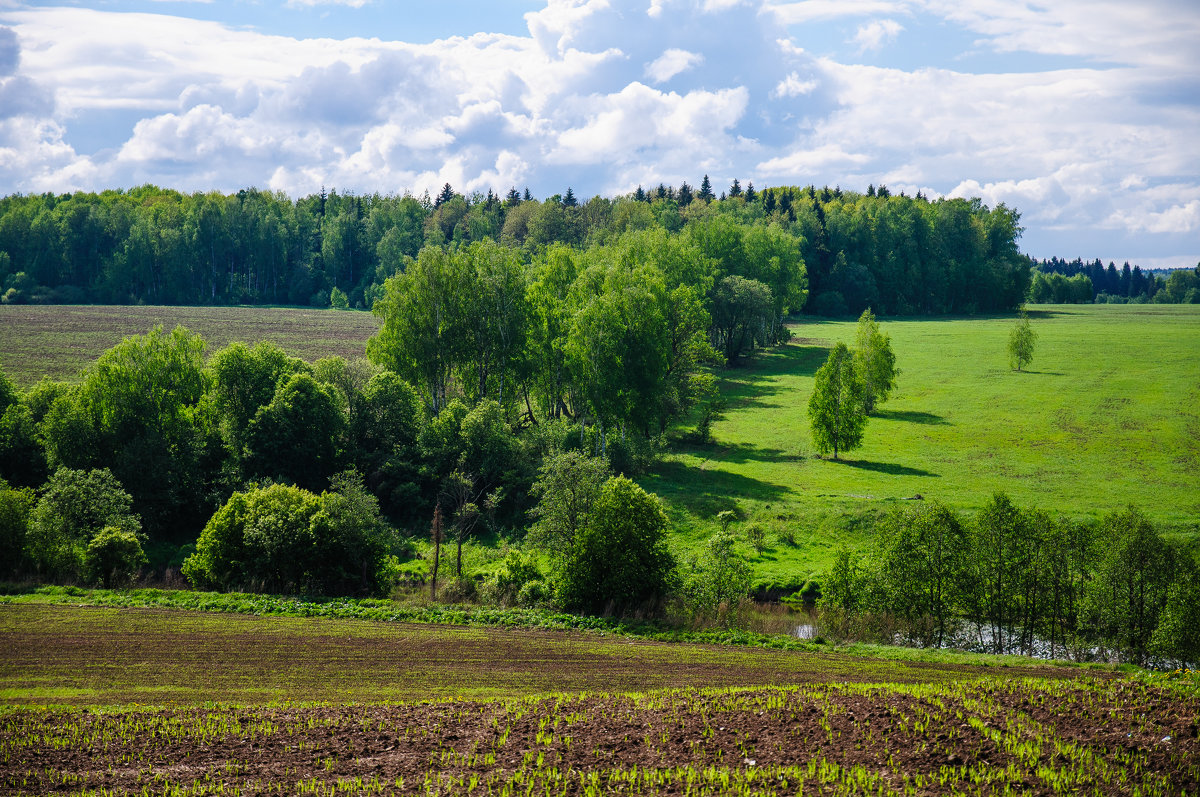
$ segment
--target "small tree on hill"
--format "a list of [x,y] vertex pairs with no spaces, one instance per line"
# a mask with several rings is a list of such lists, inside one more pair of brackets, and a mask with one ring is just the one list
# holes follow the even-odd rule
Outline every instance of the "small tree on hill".
[[853,449],[861,445],[866,420],[865,401],[866,388],[854,364],[852,355],[845,343],[838,343],[823,366],[816,372],[814,388],[808,407],[814,443],[819,453],[825,455],[832,451],[835,461],[839,452]]
[[1032,328],[1026,310],[1022,307],[1020,313],[1020,317],[1010,333],[1008,347],[1011,368],[1019,371],[1031,362],[1038,334]]

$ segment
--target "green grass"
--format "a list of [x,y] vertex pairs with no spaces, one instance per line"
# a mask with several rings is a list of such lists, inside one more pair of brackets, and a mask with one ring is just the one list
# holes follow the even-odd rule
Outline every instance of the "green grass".
[[[1195,535],[1200,514],[1200,306],[1128,305],[1124,306],[1041,306],[1030,314],[1039,339],[1030,370],[1017,373],[1007,366],[1006,343],[1014,318],[884,320],[881,329],[891,336],[900,372],[897,391],[868,423],[864,445],[834,461],[815,456],[806,411],[815,373],[836,341],[854,342],[854,321],[806,321],[793,327],[796,339],[786,347],[760,354],[745,367],[728,373],[722,386],[729,408],[713,428],[714,445],[682,447],[642,483],[668,500],[682,546],[696,545],[716,528],[714,514],[728,508],[766,526],[769,547],[761,554],[751,553],[759,580],[796,585],[826,567],[839,545],[866,546],[874,517],[916,494],[973,513],[998,490],[1008,493],[1018,504],[1078,518],[1094,518],[1133,503],[1169,532]],[[779,532],[790,532],[795,544],[777,541]]]
[[282,307],[68,306],[0,306],[0,367],[22,389],[45,377],[59,381],[76,381],[81,371],[104,352],[129,335],[143,334],[158,323],[169,329],[180,324],[204,337],[210,353],[232,342],[273,341],[294,356],[310,361],[335,354],[348,358],[363,357],[366,341],[378,328],[376,319],[368,312]]

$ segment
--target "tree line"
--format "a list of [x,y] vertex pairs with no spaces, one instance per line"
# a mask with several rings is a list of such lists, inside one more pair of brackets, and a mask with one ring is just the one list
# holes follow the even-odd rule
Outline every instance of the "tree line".
[[1180,269],[1163,276],[1126,263],[1119,270],[1112,261],[1106,268],[1100,259],[1086,263],[1077,258],[1070,262],[1057,258],[1045,260],[1031,260],[1032,278],[1029,293],[1029,301],[1035,303],[1200,303],[1200,263],[1192,270]]
[[894,641],[895,634],[912,644],[940,646],[954,636],[989,652],[1034,654],[1087,659],[1101,647],[1135,663],[1160,662],[1200,663],[1200,574],[1194,549],[1162,538],[1142,513],[1133,508],[1110,513],[1098,524],[1054,518],[1040,509],[1017,507],[1005,494],[996,494],[973,518],[965,518],[937,502],[891,512],[880,526],[875,549],[858,556],[842,550],[823,582],[821,603],[831,613],[826,622],[843,633]]
[[[555,245],[591,254],[633,230],[681,236],[730,274],[742,274],[732,262],[746,253],[741,239],[755,230],[770,229],[774,247],[783,241],[808,271],[809,293],[790,305],[792,310],[828,315],[857,314],[869,306],[882,315],[991,312],[1017,307],[1029,287],[1029,261],[1018,253],[1019,213],[1002,205],[989,209],[978,200],[913,198],[871,186],[865,194],[826,187],[742,188],[737,180],[717,197],[706,177],[700,188],[664,186],[612,198],[594,197],[581,203],[570,189],[539,202],[528,191],[462,195],[448,185],[435,197],[325,192],[296,199],[255,189],[187,194],[150,185],[95,193],[11,195],[0,198],[0,301],[8,303],[282,304],[371,308],[383,294],[387,279],[406,270],[425,248],[459,248],[489,240],[509,250],[523,265]],[[753,285],[712,286],[750,302]]]

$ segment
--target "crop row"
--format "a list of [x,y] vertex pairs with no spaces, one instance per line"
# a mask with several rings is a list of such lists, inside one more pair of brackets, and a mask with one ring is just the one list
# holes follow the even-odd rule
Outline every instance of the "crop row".
[[1186,794],[1200,786],[1200,699],[1140,680],[989,680],[964,683],[901,685],[818,684],[734,690],[672,690],[630,695],[556,695],[499,701],[450,701],[369,706],[293,705],[111,710],[9,709],[0,713],[0,793],[186,794],[337,793],[500,794],[799,794]]

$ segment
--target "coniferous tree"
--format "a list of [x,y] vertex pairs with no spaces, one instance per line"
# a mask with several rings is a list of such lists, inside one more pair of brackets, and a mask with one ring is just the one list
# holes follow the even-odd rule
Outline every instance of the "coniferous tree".
[[571,207],[569,208],[577,207],[578,203],[571,187],[568,188],[562,200],[562,204],[566,207]]
[[743,196],[743,191],[737,178],[735,178],[732,183],[728,191],[728,196],[731,197]]
[[700,189],[696,196],[697,198],[706,202],[711,202],[715,197],[711,186],[711,182],[709,176],[705,174],[702,181]]
[[754,188],[752,181],[749,181],[745,193],[745,199],[747,203],[752,202],[756,199],[758,195]]

